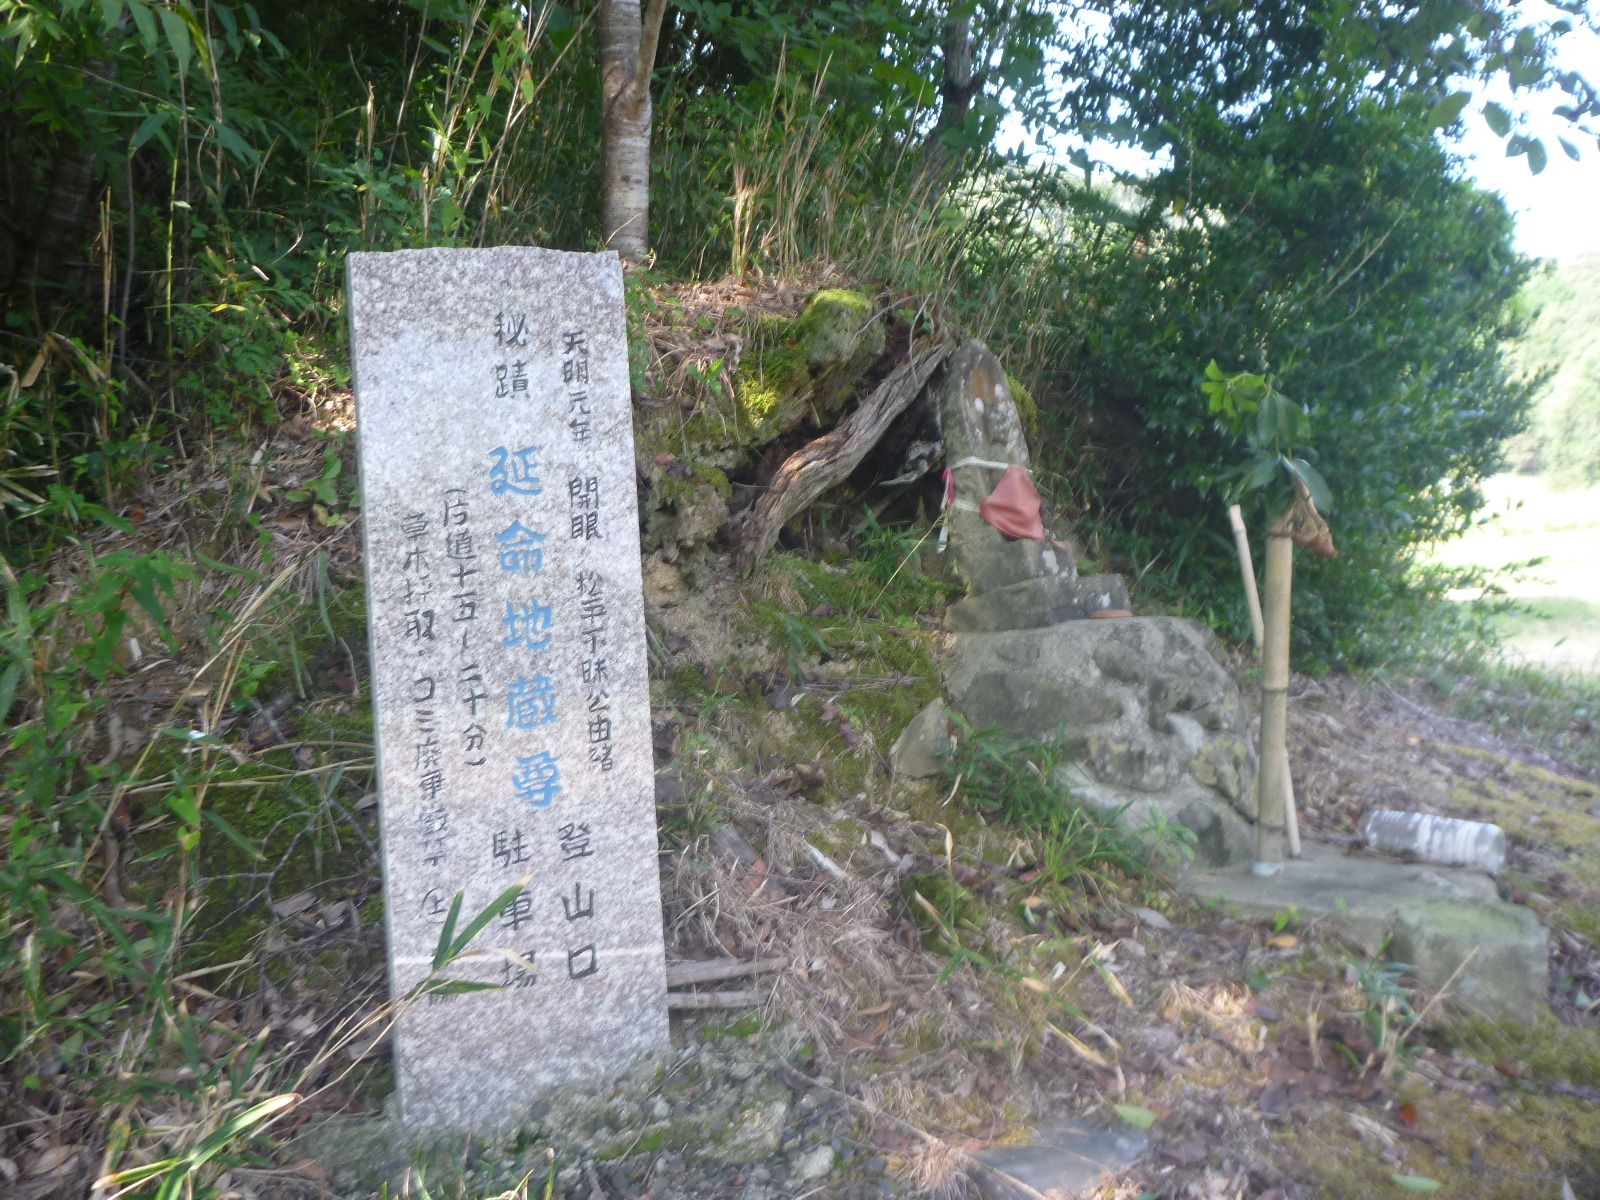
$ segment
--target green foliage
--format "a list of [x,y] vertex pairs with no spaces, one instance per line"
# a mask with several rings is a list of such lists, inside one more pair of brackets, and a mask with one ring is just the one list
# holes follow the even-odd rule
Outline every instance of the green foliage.
[[[235,1162],[276,1108],[263,1101],[275,1052],[263,1037],[240,1033],[220,1004],[195,1005],[182,979],[205,974],[210,992],[228,989],[218,966],[236,966],[264,927],[271,882],[287,883],[291,868],[313,873],[337,861],[321,842],[333,813],[344,812],[340,781],[359,775],[359,764],[307,768],[271,761],[275,748],[287,759],[294,744],[245,754],[220,733],[254,710],[250,685],[273,679],[283,658],[333,636],[338,604],[324,595],[304,606],[258,574],[199,556],[212,573],[202,602],[195,566],[167,550],[145,548],[134,526],[56,483],[31,518],[58,539],[74,585],[66,590],[40,570],[0,563],[6,605],[0,625],[0,785],[8,799],[0,830],[0,1089],[7,1119],[45,1098],[62,1113],[111,1113],[149,1103],[192,1118],[156,1132],[125,1126],[106,1150],[108,1171],[141,1161],[123,1181],[178,1195],[225,1155]],[[180,646],[198,648],[218,670],[204,681],[205,705],[151,703],[151,726],[124,736],[128,697],[148,693],[150,663],[168,661]],[[252,814],[272,808],[280,816],[258,823]]]
[[[1509,248],[1510,220],[1500,205],[1455,178],[1447,155],[1402,109],[1368,97],[1346,102],[1300,84],[1238,131],[1214,132],[1183,170],[1158,177],[1127,231],[1106,235],[1108,253],[1086,264],[1074,290],[1095,298],[1070,313],[1081,334],[1069,360],[1078,411],[1046,414],[1047,428],[1085,427],[1099,448],[1091,490],[1108,532],[1133,562],[1170,575],[1184,594],[1210,597],[1208,619],[1246,630],[1223,510],[1236,457],[1196,391],[1201,363],[1248,346],[1247,376],[1275,368],[1274,387],[1293,396],[1316,429],[1317,473],[1336,482],[1338,561],[1301,564],[1295,626],[1299,662],[1380,661],[1412,634],[1438,592],[1407,570],[1418,548],[1462,529],[1481,501],[1473,484],[1498,464],[1499,444],[1520,422],[1527,392],[1510,380],[1499,348],[1511,326],[1507,306],[1527,268]],[[1262,496],[1246,508],[1257,536],[1277,513]]]
[[983,906],[977,898],[947,872],[935,871],[908,875],[901,880],[900,889],[908,913],[921,931],[924,944],[939,954],[952,955],[962,946],[972,949],[983,945]]
[[1121,811],[1102,815],[1075,803],[1055,772],[1064,757],[1054,744],[1021,740],[991,731],[975,731],[967,727],[946,767],[949,785],[983,814],[1000,819],[1034,841],[1041,881],[1047,886],[1068,887],[1145,874],[1159,845],[1170,841],[1166,828],[1153,844],[1132,835],[1119,824]]
[[[1205,381],[1200,386],[1210,409],[1233,439],[1243,437],[1252,454],[1221,477],[1235,480],[1228,497],[1235,501],[1250,492],[1267,489],[1273,482],[1290,482],[1305,489],[1319,509],[1331,508],[1331,496],[1326,482],[1310,463],[1295,454],[1296,444],[1310,438],[1309,422],[1302,408],[1279,392],[1265,375],[1244,372],[1228,375],[1212,359],[1205,369]],[[1288,489],[1279,487],[1275,505],[1280,508],[1293,496]]]

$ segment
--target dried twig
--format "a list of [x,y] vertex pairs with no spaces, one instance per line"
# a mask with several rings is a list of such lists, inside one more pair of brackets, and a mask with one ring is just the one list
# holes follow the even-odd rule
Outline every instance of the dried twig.
[[671,988],[718,981],[783,969],[790,965],[787,958],[778,957],[752,960],[725,959],[719,960],[678,962],[669,964],[666,969],[667,986]]
[[668,992],[667,997],[668,1009],[691,1010],[740,1007],[760,1007],[764,1001],[764,994],[749,990],[717,992]]

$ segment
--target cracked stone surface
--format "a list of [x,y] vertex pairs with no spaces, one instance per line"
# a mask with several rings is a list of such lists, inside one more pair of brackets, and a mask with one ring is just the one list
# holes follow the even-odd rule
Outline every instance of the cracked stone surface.
[[1202,860],[1219,864],[1246,859],[1252,851],[1256,766],[1245,705],[1228,673],[1211,656],[1205,635],[1190,622],[1174,618],[1149,617],[1096,621],[1072,621],[1043,628],[961,634],[945,679],[951,705],[977,729],[1002,728],[1021,736],[1056,742],[1077,763],[1059,773],[1060,783],[1076,800],[1107,810],[1127,805],[1133,826],[1152,811],[1195,831]]

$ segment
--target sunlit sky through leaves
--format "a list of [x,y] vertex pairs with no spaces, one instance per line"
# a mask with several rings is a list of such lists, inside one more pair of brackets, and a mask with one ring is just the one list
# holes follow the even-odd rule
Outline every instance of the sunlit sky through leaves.
[[[1600,252],[1600,147],[1593,138],[1576,133],[1570,124],[1550,111],[1565,101],[1559,92],[1512,91],[1503,77],[1488,86],[1472,86],[1473,98],[1462,116],[1463,134],[1454,149],[1463,156],[1468,173],[1479,185],[1501,195],[1516,218],[1516,244],[1521,251],[1535,257],[1565,261]],[[1514,115],[1514,132],[1541,138],[1549,160],[1540,175],[1532,174],[1526,157],[1506,157],[1507,139],[1496,136],[1483,119],[1483,106],[1494,101]],[[1559,40],[1558,68],[1575,71],[1591,81],[1600,81],[1600,33],[1582,26]],[[1063,135],[1035,143],[1014,116],[1003,125],[1000,142],[1003,148],[1016,148],[1064,161],[1072,148],[1083,144]],[[1090,156],[1119,170],[1142,174],[1157,168],[1160,163],[1135,147],[1095,145]],[[1535,0],[1520,6],[1524,19],[1553,19],[1563,14]],[[1561,147],[1561,136],[1573,144],[1581,156],[1576,162]],[[1598,8],[1591,20],[1600,25],[1600,0],[1591,0]]]
[[[1517,247],[1527,254],[1564,261],[1600,251],[1600,149],[1591,138],[1575,137],[1569,124],[1549,111],[1562,101],[1554,96],[1524,92],[1513,94],[1502,80],[1498,85],[1482,89],[1464,115],[1465,134],[1458,148],[1466,156],[1469,173],[1483,187],[1501,194],[1516,217]],[[1524,157],[1506,158],[1504,141],[1493,134],[1479,115],[1484,101],[1497,101],[1513,113],[1522,114],[1522,130],[1543,139],[1550,160],[1542,173],[1533,176]],[[1558,63],[1563,70],[1574,70],[1591,81],[1600,80],[1600,34],[1581,28],[1561,39]],[[1579,151],[1581,159],[1573,162],[1556,139],[1565,135]]]

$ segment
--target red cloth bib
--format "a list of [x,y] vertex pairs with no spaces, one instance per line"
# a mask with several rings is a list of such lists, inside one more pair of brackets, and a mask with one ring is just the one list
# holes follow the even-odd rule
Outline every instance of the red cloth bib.
[[1026,469],[1014,463],[1006,469],[998,485],[978,506],[981,519],[1010,538],[1043,541],[1049,538],[1041,519],[1041,499]]

